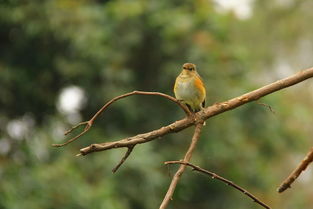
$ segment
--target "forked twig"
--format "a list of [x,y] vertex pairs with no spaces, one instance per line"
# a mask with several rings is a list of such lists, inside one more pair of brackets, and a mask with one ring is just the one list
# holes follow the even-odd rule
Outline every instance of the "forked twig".
[[150,92],[138,91],[134,91],[116,97],[112,99],[108,102],[97,112],[95,114],[90,120],[82,122],[75,126],[65,132],[65,135],[67,135],[77,128],[81,126],[86,124],[85,128],[84,129],[81,133],[65,142],[66,143],[58,144],[54,144],[51,146],[57,147],[61,147],[66,145],[74,141],[86,133],[90,128],[97,117],[107,108],[113,103],[116,101],[129,96],[136,95],[151,95],[160,96],[166,98],[175,103],[181,108],[182,108],[184,112],[188,115],[191,115],[191,113],[187,107],[178,100],[175,98],[169,95],[163,93],[157,92]]
[[238,190],[249,197],[255,202],[267,209],[270,209],[270,207],[264,203],[252,194],[246,190],[229,180],[214,173],[204,169],[200,167],[187,162],[181,161],[168,161],[163,164],[169,165],[170,164],[179,164],[189,166],[194,170],[199,172],[202,173],[203,173],[212,177],[212,179],[217,179]]
[[83,131],[74,137],[70,139],[64,143],[60,144],[52,144],[52,146],[57,147],[61,147],[66,145],[74,141],[83,135],[91,128],[93,121],[89,120],[90,121],[85,121],[78,124],[65,132],[64,135],[67,135],[74,130],[79,127],[83,125],[85,125],[85,127]]
[[310,151],[309,151],[305,157],[297,167],[282,183],[277,190],[280,194],[281,193],[286,190],[286,189],[291,187],[291,185],[298,177],[307,167],[313,160],[313,146]]

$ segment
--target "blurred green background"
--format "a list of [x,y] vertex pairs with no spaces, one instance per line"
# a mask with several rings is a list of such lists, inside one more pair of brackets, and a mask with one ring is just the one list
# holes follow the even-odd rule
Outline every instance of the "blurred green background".
[[[215,0],[174,0],[170,1],[128,0],[102,1],[96,0],[1,0],[0,6],[0,208],[17,209],[23,208],[40,209],[64,208],[69,209],[99,208],[106,209],[151,209],[158,208],[177,166],[165,167],[163,161],[181,159],[190,143],[193,127],[176,134],[172,134],[146,144],[138,145],[128,160],[115,175],[110,172],[122,156],[125,150],[111,150],[82,157],[75,157],[79,149],[92,143],[116,140],[161,127],[184,117],[183,112],[172,103],[162,98],[147,96],[134,96],[118,102],[98,118],[90,131],[77,141],[63,148],[53,148],[50,144],[65,142],[64,131],[78,122],[89,119],[106,101],[118,95],[135,90],[164,92],[171,95],[174,81],[185,61],[195,63],[206,84],[208,105],[235,97],[306,68],[313,66],[313,2],[308,0]],[[253,102],[208,120],[192,160],[194,164],[217,173],[241,185],[274,208],[285,209],[310,209],[313,204],[313,172],[310,168],[294,183],[293,188],[282,194],[276,193],[276,188],[303,157],[312,145],[313,79],[263,98],[259,101],[268,104],[277,112],[272,113],[265,107]],[[184,209],[197,209],[262,208],[247,197],[224,184],[193,172],[189,168],[181,179],[169,208]]]

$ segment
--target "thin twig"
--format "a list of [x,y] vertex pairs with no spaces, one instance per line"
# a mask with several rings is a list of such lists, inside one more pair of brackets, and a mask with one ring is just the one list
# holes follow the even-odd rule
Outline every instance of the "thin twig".
[[193,168],[193,170],[203,173],[207,175],[211,176],[212,179],[217,179],[238,190],[249,197],[255,202],[267,209],[270,209],[270,207],[256,197],[252,194],[243,188],[241,187],[229,180],[216,174],[216,173],[211,172],[200,167],[187,162],[181,161],[168,161],[163,164],[169,165],[170,164],[180,164],[189,166]]
[[52,144],[52,146],[57,147],[61,147],[66,145],[74,141],[83,135],[91,128],[93,121],[85,121],[83,122],[82,122],[73,127],[65,132],[64,134],[67,135],[75,129],[83,125],[85,125],[85,127],[83,131],[74,137],[64,143],[60,144]]
[[305,157],[297,167],[282,183],[277,190],[280,194],[281,193],[286,190],[286,189],[291,187],[291,185],[298,177],[307,167],[313,160],[313,146],[310,151],[309,151]]
[[257,101],[257,104],[261,105],[268,108],[274,115],[275,113],[275,111],[270,105],[263,103]]
[[[170,199],[171,200],[177,184],[186,167],[187,166],[182,164],[177,171],[173,177],[171,183],[165,196],[159,208],[160,209],[165,209],[169,203]],[[201,130],[203,126],[203,122],[201,123],[202,122],[198,123],[197,123],[195,128],[194,135],[193,135],[191,143],[184,157],[184,162],[189,162],[192,156],[192,154],[194,150],[199,139]]]
[[65,142],[66,143],[58,144],[54,144],[51,146],[57,147],[61,147],[66,145],[74,141],[86,133],[90,128],[94,122],[97,117],[107,108],[113,103],[116,101],[129,96],[136,95],[151,95],[160,96],[166,98],[175,103],[188,115],[191,115],[191,113],[187,107],[178,100],[175,98],[169,95],[163,93],[157,92],[152,92],[136,91],[132,91],[134,92],[127,93],[116,97],[112,99],[108,102],[97,112],[95,114],[89,121],[82,122],[77,125],[72,127],[72,128],[65,132],[65,136],[66,135],[70,133],[74,130],[82,125],[83,125],[87,124],[83,132]]
[[221,103],[217,103],[208,107],[197,113],[192,116],[194,117],[187,117],[181,120],[175,122],[169,125],[153,131],[122,139],[118,141],[102,143],[98,144],[92,144],[84,148],[80,149],[81,155],[86,155],[91,153],[96,152],[112,149],[120,148],[143,143],[146,143],[152,140],[160,139],[163,136],[172,133],[180,131],[191,126],[198,120],[207,120],[207,119],[222,113],[243,105],[250,102],[255,101],[267,95],[303,81],[309,78],[313,77],[313,68],[310,68],[299,72],[291,76],[260,88],[240,96]]
[[134,146],[129,146],[131,147],[128,147],[127,151],[124,156],[116,166],[116,167],[113,168],[112,171],[114,174],[126,160],[129,156],[133,150]]

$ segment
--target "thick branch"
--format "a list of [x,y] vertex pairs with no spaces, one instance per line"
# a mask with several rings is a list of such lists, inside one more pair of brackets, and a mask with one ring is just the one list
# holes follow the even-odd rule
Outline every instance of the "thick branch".
[[117,141],[98,144],[92,144],[87,147],[81,149],[80,152],[81,155],[85,155],[89,154],[93,152],[97,152],[111,149],[127,147],[132,146],[139,144],[148,142],[157,138],[159,138],[167,134],[180,131],[192,125],[194,121],[194,119],[190,117],[189,118],[185,118],[179,121],[177,121],[173,123],[172,124],[161,128],[147,133],[141,134],[139,134],[135,136],[127,138]]
[[313,146],[309,152],[308,152],[306,156],[297,167],[283,182],[279,187],[277,190],[280,194],[281,193],[286,190],[286,189],[291,187],[291,185],[298,177],[307,167],[312,161],[313,163]]
[[[165,209],[169,203],[169,202],[172,198],[174,192],[178,182],[186,167],[186,165],[182,164],[181,165],[173,177],[171,183],[165,196],[159,208],[160,209]],[[184,162],[189,162],[192,156],[193,151],[199,139],[201,130],[203,126],[203,123],[197,123],[191,143],[184,157],[183,163]]]
[[250,102],[260,99],[260,98],[272,93],[296,84],[305,80],[309,78],[313,77],[313,67],[299,72],[291,76],[268,85],[240,96],[221,103],[214,104],[195,114],[194,117],[188,117],[156,130],[117,141],[98,144],[93,144],[80,150],[80,154],[84,155],[95,152],[111,149],[124,147],[128,147],[134,145],[148,142],[155,139],[158,139],[167,134],[180,131],[194,124],[198,120],[206,120],[209,118],[230,110]]
[[217,179],[227,184],[228,185],[233,187],[249,197],[255,202],[259,204],[265,208],[270,209],[270,207],[268,206],[246,190],[227,179],[207,170],[203,169],[200,167],[187,162],[181,161],[169,161],[165,162],[166,165],[171,164],[180,164],[190,166],[194,170],[207,175],[211,176],[212,179]]

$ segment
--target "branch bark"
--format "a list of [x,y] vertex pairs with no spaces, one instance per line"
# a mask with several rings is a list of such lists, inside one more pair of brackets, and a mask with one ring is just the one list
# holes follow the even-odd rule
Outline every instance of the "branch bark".
[[200,167],[187,162],[181,161],[169,161],[165,162],[166,165],[171,164],[178,164],[185,165],[190,167],[194,170],[198,172],[203,173],[212,177],[212,179],[217,179],[238,190],[249,197],[250,198],[255,202],[267,209],[270,209],[270,207],[256,197],[246,190],[229,180],[214,173],[204,169]]

